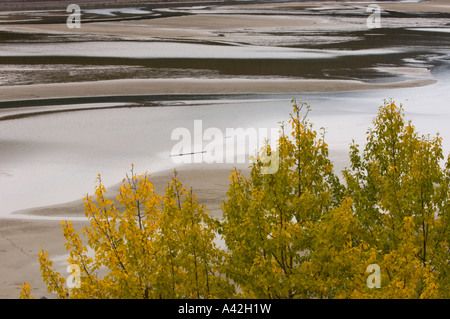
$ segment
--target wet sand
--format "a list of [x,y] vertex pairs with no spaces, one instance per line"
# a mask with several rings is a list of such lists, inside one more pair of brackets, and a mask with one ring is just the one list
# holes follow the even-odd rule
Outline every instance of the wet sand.
[[435,83],[434,78],[407,80],[392,83],[386,83],[369,84],[360,81],[344,80],[252,80],[235,79],[215,80],[187,79],[155,79],[133,80],[119,80],[55,84],[0,87],[0,101],[8,101],[83,97],[115,96],[187,94],[241,94],[245,93],[256,94],[287,93],[285,94],[320,92],[334,92],[383,89],[408,87],[423,86]]

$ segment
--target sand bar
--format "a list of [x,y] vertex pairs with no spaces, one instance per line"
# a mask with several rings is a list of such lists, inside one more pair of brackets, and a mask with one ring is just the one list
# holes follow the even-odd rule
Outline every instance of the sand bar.
[[193,15],[134,21],[118,21],[83,23],[79,29],[70,29],[64,24],[19,24],[1,25],[0,30],[5,31],[34,33],[38,32],[60,34],[90,34],[122,36],[132,38],[190,38],[211,39],[230,42],[230,38],[217,38],[217,32],[231,31],[268,30],[329,30],[358,29],[364,28],[366,25],[351,25],[334,21],[321,17],[320,21],[315,17],[291,17],[283,15],[276,16],[254,15],[244,15],[197,14]]
[[247,79],[219,79],[215,80],[195,78],[191,79],[136,79],[67,83],[8,86],[0,87],[0,101],[12,101],[34,99],[111,96],[151,95],[168,94],[241,94],[245,93],[252,94],[276,93],[283,94],[315,92],[332,92],[399,88],[429,85],[437,82],[432,79],[414,79],[390,83],[381,83],[371,84],[360,81],[348,80],[291,80],[277,79],[271,80],[263,79],[259,80]]

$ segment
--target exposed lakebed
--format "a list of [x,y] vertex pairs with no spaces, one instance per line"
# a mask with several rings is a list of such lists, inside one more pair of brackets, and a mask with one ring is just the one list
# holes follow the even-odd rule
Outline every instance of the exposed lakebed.
[[[292,3],[277,6],[265,5],[208,6],[181,8],[130,8],[119,10],[88,10],[83,14],[87,20],[80,30],[68,30],[65,24],[51,23],[36,12],[2,16],[0,30],[0,216],[7,216],[14,211],[80,199],[84,193],[92,192],[96,176],[100,172],[106,185],[113,185],[119,182],[133,163],[139,171],[155,172],[176,167],[169,155],[174,142],[171,138],[172,131],[179,127],[192,128],[194,120],[201,119],[205,128],[214,127],[224,130],[229,127],[277,128],[280,121],[287,121],[291,107],[290,99],[294,97],[311,105],[310,117],[318,129],[325,126],[331,156],[338,170],[347,164],[348,146],[352,139],[363,142],[365,133],[384,98],[392,98],[405,105],[406,114],[423,134],[440,132],[447,153],[450,149],[449,107],[450,93],[450,39],[448,24],[450,14],[443,12],[412,13],[386,9],[382,11],[381,28],[371,29],[367,27],[367,6],[361,3],[327,6]],[[125,81],[138,79],[204,81],[259,81],[312,80],[355,81],[366,84],[393,84],[408,80],[434,80],[433,84],[411,88],[352,90],[351,82],[347,89],[316,93],[302,89],[268,94],[258,93],[187,93],[123,95],[78,96],[21,98],[34,86],[120,80]],[[9,100],[1,93],[12,87],[19,87],[22,93]]]

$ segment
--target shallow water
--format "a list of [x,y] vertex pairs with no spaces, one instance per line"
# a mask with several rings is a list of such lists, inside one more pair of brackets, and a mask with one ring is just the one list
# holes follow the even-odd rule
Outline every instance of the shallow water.
[[[81,199],[84,193],[93,193],[96,176],[101,172],[104,185],[114,185],[124,177],[133,162],[137,171],[153,173],[176,166],[169,154],[176,141],[171,141],[171,133],[176,128],[185,127],[193,131],[194,120],[202,119],[204,128],[215,127],[225,132],[227,128],[278,128],[280,120],[287,122],[291,109],[290,96],[276,95],[272,96],[248,96],[231,99],[210,100],[162,101],[159,107],[148,107],[101,109],[44,115],[0,122],[0,151],[2,155],[0,166],[0,215],[5,216],[12,211]],[[450,152],[450,108],[448,104],[450,97],[449,84],[450,72],[444,70],[437,77],[443,77],[442,81],[427,87],[381,91],[316,94],[294,94],[298,100],[307,102],[313,108],[309,116],[316,128],[325,127],[327,141],[330,148],[330,155],[338,171],[348,164],[348,147],[353,138],[362,145],[364,141],[364,135],[384,98],[392,98],[397,102],[404,104],[407,117],[411,119],[421,134],[433,134],[439,132],[444,139],[443,146],[446,153]],[[39,106],[34,111],[44,108]]]
[[[78,200],[85,194],[93,192],[97,175],[102,173],[102,181],[107,187],[120,182],[134,162],[137,172],[153,173],[175,167],[171,152],[176,142],[170,138],[174,128],[187,128],[193,132],[194,120],[202,120],[203,129],[215,127],[225,133],[227,128],[278,128],[281,121],[288,122],[292,96],[312,106],[309,117],[317,129],[324,126],[331,156],[338,172],[348,164],[348,149],[352,139],[363,145],[366,132],[384,99],[391,98],[404,105],[406,114],[422,135],[441,133],[445,153],[450,152],[450,52],[450,42],[447,29],[441,29],[443,19],[431,19],[424,17],[408,17],[407,20],[387,19],[392,28],[357,31],[353,26],[339,32],[290,30],[255,32],[244,31],[225,34],[225,38],[234,36],[246,41],[225,46],[221,43],[191,43],[160,41],[126,41],[95,36],[58,36],[0,33],[0,85],[43,83],[121,78],[157,78],[194,76],[207,78],[250,77],[332,78],[384,82],[398,79],[395,75],[380,72],[380,67],[408,67],[429,69],[438,82],[430,86],[415,88],[334,93],[275,95],[205,95],[91,99],[0,103],[0,218],[14,211]],[[350,24],[358,19],[341,13]],[[195,12],[206,8],[189,8]],[[108,14],[114,11],[102,10]]]

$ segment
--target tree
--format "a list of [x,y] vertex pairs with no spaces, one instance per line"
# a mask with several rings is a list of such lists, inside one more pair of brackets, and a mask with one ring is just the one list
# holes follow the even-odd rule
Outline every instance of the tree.
[[[342,202],[342,187],[333,171],[333,166],[328,157],[328,149],[323,131],[319,136],[307,118],[309,107],[306,103],[296,104],[294,99],[293,113],[290,117],[291,129],[290,136],[285,134],[284,124],[277,144],[278,160],[278,171],[273,174],[262,174],[264,162],[259,160],[253,164],[250,177],[246,178],[237,170],[232,172],[226,201],[223,206],[222,232],[228,249],[226,274],[238,285],[244,297],[269,298],[334,297],[335,292],[329,288],[315,289],[325,281],[330,280],[335,286],[344,274],[342,269],[350,267],[349,263],[354,262],[343,257],[348,251],[354,249],[351,237],[351,222],[344,227],[339,224],[344,216],[352,220],[350,199]],[[267,144],[269,154],[275,151]],[[342,260],[336,261],[337,255],[342,255]],[[339,241],[347,235],[349,240]],[[365,250],[360,243],[357,249]],[[330,244],[328,248],[325,241]]]
[[[85,213],[91,224],[81,229],[81,234],[74,229],[71,222],[61,222],[69,256],[67,262],[75,271],[70,275],[78,281],[79,287],[71,288],[70,282],[52,268],[52,262],[46,252],[41,250],[39,260],[43,279],[49,290],[55,292],[59,298],[214,298],[233,295],[233,287],[219,274],[218,269],[223,257],[223,253],[214,242],[216,227],[205,208],[199,205],[192,191],[186,190],[175,176],[168,185],[163,198],[156,194],[147,174],[138,176],[132,170],[132,175],[124,180],[117,198],[121,211],[112,200],[106,198],[106,191],[99,176],[95,192],[96,200],[87,195],[84,200]],[[25,286],[23,297],[29,296],[29,286]],[[87,241],[87,245],[83,244],[83,239]]]
[[[350,155],[351,167],[342,172],[346,183],[344,192],[333,172],[323,134],[318,138],[310,123],[299,114],[302,108],[294,104],[294,114],[291,118],[292,129],[291,140],[282,132],[279,142],[279,170],[273,175],[261,175],[261,161],[253,165],[250,178],[245,178],[237,171],[233,172],[227,200],[224,206],[223,234],[229,250],[227,274],[240,286],[244,296],[266,298],[431,298],[448,295],[449,253],[448,243],[449,163],[444,171],[440,166],[443,156],[440,137],[419,136],[410,122],[405,122],[402,106],[398,107],[391,101],[385,101],[374,121],[374,129],[369,130],[364,152],[360,155],[356,144],[352,144]],[[381,268],[381,289],[370,289],[366,282],[368,265],[375,265]]]
[[415,298],[427,295],[436,296],[428,290],[438,284],[431,283],[432,278],[448,288],[448,283],[444,284],[443,280],[448,277],[448,199],[449,194],[448,167],[446,171],[441,168],[440,162],[444,160],[440,137],[419,136],[411,122],[406,122],[403,107],[386,100],[379,110],[379,115],[373,120],[374,128],[368,131],[367,141],[362,155],[354,142],[350,153],[351,167],[343,172],[347,187],[346,195],[354,200],[355,214],[362,224],[362,238],[378,250],[385,275],[384,286],[404,287],[402,293],[398,288],[396,294],[384,288],[382,291],[386,297]]
[[[85,196],[85,213],[91,224],[77,232],[69,221],[62,223],[71,274],[68,280],[55,271],[47,252],[41,250],[39,257],[42,276],[48,288],[62,298],[384,298],[450,298],[450,156],[445,164],[440,137],[420,136],[410,122],[406,122],[403,108],[392,101],[385,101],[367,134],[367,140],[362,152],[354,142],[350,148],[350,166],[342,172],[344,184],[338,178],[329,157],[324,131],[317,133],[308,119],[309,105],[293,101],[289,132],[282,123],[276,148],[267,143],[262,149],[264,156],[257,158],[251,167],[250,177],[246,177],[238,170],[232,170],[226,199],[222,206],[223,220],[213,220],[204,206],[199,205],[192,191],[185,189],[175,175],[166,187],[164,196],[157,195],[147,175],[135,175],[125,178],[115,202],[109,199],[99,177],[94,197]],[[30,287],[26,282],[22,287],[21,298],[31,298]],[[267,170],[268,158],[277,163],[277,170]],[[226,247],[217,247],[214,240],[221,235]],[[372,278],[377,285],[370,285]]]

